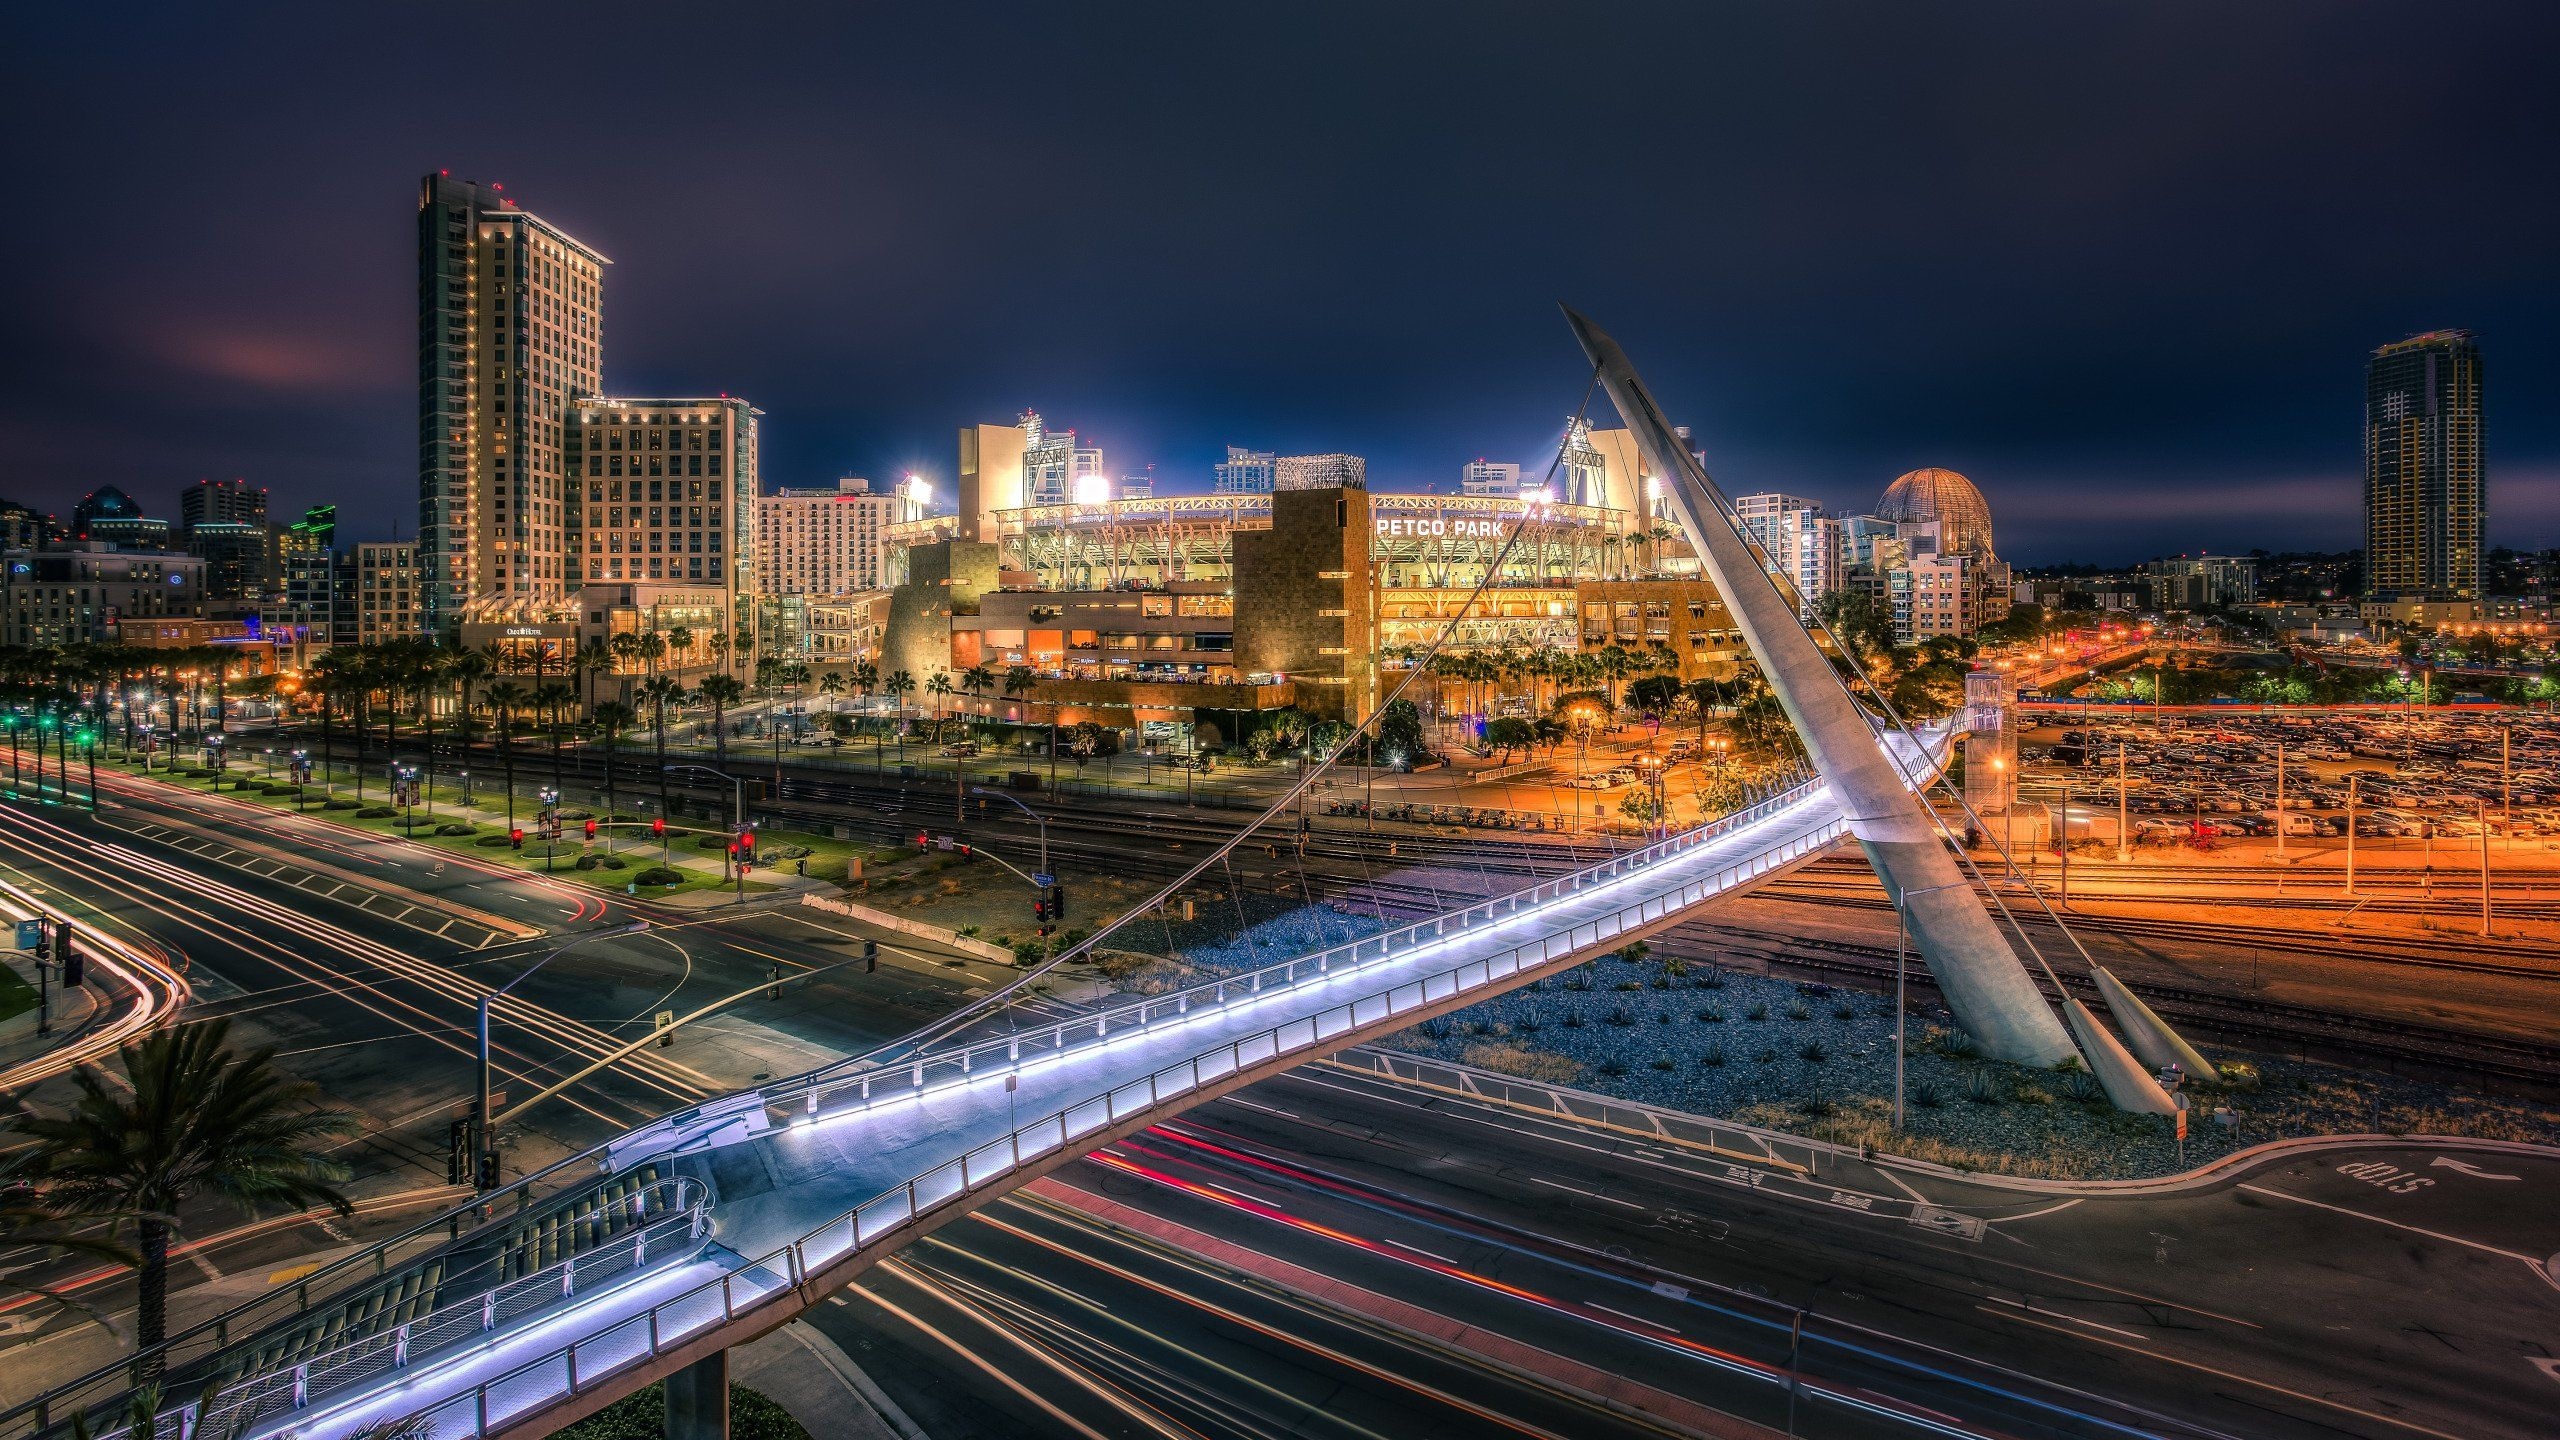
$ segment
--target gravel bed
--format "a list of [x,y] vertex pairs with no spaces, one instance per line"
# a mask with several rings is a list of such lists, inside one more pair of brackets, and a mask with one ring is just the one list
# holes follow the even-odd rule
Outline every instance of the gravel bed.
[[2059,1178],[2132,1178],[2167,1174],[2273,1138],[2334,1133],[2439,1133],[2560,1144],[2560,1111],[2549,1106],[2217,1046],[2206,1054],[2244,1074],[2232,1089],[2192,1088],[2190,1135],[2182,1152],[2167,1118],[2117,1113],[2086,1073],[2038,1071],[1978,1059],[1942,1009],[1915,1009],[1909,1019],[1905,1133],[1891,1131],[1895,1029],[1889,995],[1611,956],[1401,1033],[1388,1046],[1649,1103],[1976,1169]]

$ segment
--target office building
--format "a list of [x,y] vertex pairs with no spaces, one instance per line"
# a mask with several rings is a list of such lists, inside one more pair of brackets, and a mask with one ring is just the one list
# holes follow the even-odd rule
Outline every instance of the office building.
[[1470,496],[1517,496],[1521,482],[1521,467],[1517,464],[1479,459],[1461,467],[1461,493]]
[[681,581],[715,586],[743,602],[748,593],[757,478],[757,409],[731,397],[680,399],[595,398],[580,399],[572,408],[567,459],[583,488],[583,504],[570,506],[566,531],[573,581]]
[[1097,482],[1107,487],[1102,450],[1096,447],[1078,445],[1075,430],[1052,431],[1035,410],[1027,410],[1020,418],[1024,446],[1022,465],[1026,492],[1032,505],[1086,504],[1096,493]]
[[194,556],[168,551],[128,550],[96,539],[70,541],[54,548],[9,552],[0,570],[0,620],[6,622],[3,643],[23,647],[118,642],[124,625],[199,614],[203,598],[203,562]]
[[252,487],[243,479],[236,478],[228,480],[203,480],[180,490],[179,533],[182,537],[199,525],[209,523],[232,523],[264,526],[268,518],[268,493],[264,487]]
[[119,488],[109,484],[87,494],[73,508],[70,538],[73,542],[93,540],[115,548],[145,552],[160,552],[170,549],[171,527],[167,520],[146,516],[137,502]]
[[2365,435],[2366,599],[2473,600],[2483,594],[2484,467],[2482,443],[2482,359],[2471,331],[2446,330],[2417,335],[2372,351],[2366,374]]
[[61,526],[53,516],[39,512],[17,501],[0,499],[0,551],[51,548],[65,537]]
[[181,548],[205,562],[205,598],[218,602],[253,604],[265,598],[276,582],[276,536],[262,520],[254,522],[235,520],[205,520],[186,526]]
[[572,402],[601,392],[601,279],[606,257],[517,206],[499,185],[460,181],[440,173],[423,178],[418,211],[420,424],[419,531],[417,547],[425,629],[437,635],[469,614],[492,620],[557,617],[579,575],[568,545],[573,507],[567,462]]
[[867,479],[845,477],[832,488],[782,488],[757,498],[755,576],[759,594],[768,597],[790,595],[829,596],[888,588],[888,527],[906,516],[908,502],[895,492],[875,491]]
[[418,563],[416,546],[408,542],[363,542],[354,547],[355,620],[358,644],[369,646],[393,639],[414,637],[424,633],[423,608],[424,582]]
[[1226,460],[1213,467],[1213,492],[1222,495],[1271,493],[1276,487],[1276,454],[1229,445]]
[[2154,609],[2183,611],[2254,604],[2257,586],[2256,561],[2249,557],[2203,555],[2156,560],[2144,568]]

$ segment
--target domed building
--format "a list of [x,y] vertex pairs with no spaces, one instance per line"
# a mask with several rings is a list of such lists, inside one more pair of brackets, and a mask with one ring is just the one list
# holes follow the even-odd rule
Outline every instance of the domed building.
[[1894,480],[1884,493],[1875,512],[1879,518],[1897,523],[1939,521],[1941,553],[1965,555],[1987,560],[1994,556],[1993,533],[1988,505],[1978,488],[1966,476],[1948,469],[1930,467],[1913,470]]

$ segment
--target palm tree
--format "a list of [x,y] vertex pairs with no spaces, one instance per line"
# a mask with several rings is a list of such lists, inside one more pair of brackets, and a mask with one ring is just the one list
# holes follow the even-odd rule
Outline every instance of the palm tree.
[[631,706],[616,699],[598,703],[594,712],[594,720],[603,741],[606,791],[606,814],[608,825],[616,809],[616,753],[621,734],[637,722],[637,715]]
[[551,752],[555,795],[563,793],[563,748],[562,724],[567,708],[578,699],[577,690],[565,680],[546,681],[537,686],[530,697],[532,704],[544,713]]
[[934,727],[935,738],[940,739],[944,706],[954,689],[949,672],[945,669],[937,668],[927,680],[926,691],[933,697],[935,722]]
[[[42,1194],[26,1182],[13,1178],[0,1182],[0,1251],[14,1253],[25,1251],[47,1258],[54,1254],[73,1255],[130,1268],[139,1266],[139,1256],[126,1245],[69,1229],[69,1218],[51,1208]],[[79,1307],[79,1303],[53,1289],[23,1278],[27,1266],[22,1265],[0,1284],[65,1305]]]
[[901,669],[892,672],[883,683],[892,696],[894,707],[903,711],[906,696],[912,694],[917,687],[911,672]]
[[959,678],[959,687],[977,701],[983,715],[986,695],[996,687],[996,677],[988,667],[982,664],[970,667]]
[[862,692],[866,699],[875,699],[881,683],[882,673],[878,664],[872,660],[864,659],[856,663],[853,668],[853,683]]
[[698,687],[699,692],[713,707],[713,722],[715,767],[726,770],[726,739],[725,710],[743,696],[746,687],[735,678],[724,671],[704,677]]
[[845,676],[839,671],[829,671],[818,678],[816,686],[820,694],[830,702],[828,707],[831,714],[838,708],[834,703],[844,692],[848,688]]
[[662,819],[667,813],[668,795],[666,756],[666,713],[669,703],[680,702],[687,690],[679,681],[667,676],[651,676],[640,688],[641,695],[652,707],[654,745],[657,764],[659,812]]
[[265,1205],[328,1206],[345,1216],[352,1208],[335,1186],[347,1170],[326,1155],[322,1141],[357,1131],[352,1115],[316,1107],[320,1090],[275,1066],[272,1045],[243,1053],[227,1047],[228,1019],[213,1019],[162,1030],[119,1048],[124,1085],[112,1085],[92,1069],[72,1072],[80,1097],[66,1115],[44,1115],[12,1102],[13,1124],[28,1141],[48,1202],[65,1214],[102,1215],[133,1227],[139,1252],[136,1387],[157,1388],[164,1375],[170,1248],[190,1199],[208,1193],[252,1213]]
[[484,651],[466,650],[453,653],[444,668],[458,687],[457,722],[466,766],[473,739],[473,686],[487,679],[494,671],[488,655]]
[[514,828],[513,758],[511,724],[513,713],[528,702],[528,690],[511,679],[487,685],[484,694],[495,721],[506,790],[506,816],[510,831]]
[[579,676],[583,694],[583,708],[591,713],[595,706],[594,677],[613,668],[616,657],[607,642],[601,639],[590,639],[580,646],[572,660]]

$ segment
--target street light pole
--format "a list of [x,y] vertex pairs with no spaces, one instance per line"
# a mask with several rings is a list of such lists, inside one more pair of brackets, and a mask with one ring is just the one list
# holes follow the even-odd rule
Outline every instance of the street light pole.
[[556,947],[527,969],[499,988],[481,995],[477,1005],[477,1108],[474,1115],[475,1192],[484,1193],[493,1187],[498,1158],[491,1112],[491,1014],[494,1001],[508,994],[515,986],[569,950],[596,939],[641,932],[648,928],[647,920],[640,920],[609,930],[588,932]]

